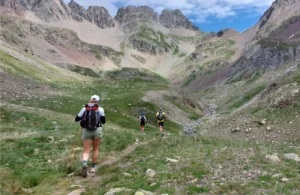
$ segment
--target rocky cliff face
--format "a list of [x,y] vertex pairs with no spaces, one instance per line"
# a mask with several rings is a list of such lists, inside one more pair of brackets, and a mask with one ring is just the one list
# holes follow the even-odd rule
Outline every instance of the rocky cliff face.
[[260,71],[277,68],[286,64],[300,61],[300,0],[276,0],[268,10],[264,14],[256,26],[259,29],[256,35],[256,40],[253,41],[251,46],[247,49],[237,61],[230,69],[226,77],[231,77],[249,70]]
[[158,21],[158,14],[151,8],[147,6],[137,6],[139,7],[133,6],[128,6],[125,8],[126,7],[121,7],[118,11],[116,17],[115,15],[115,20],[119,22],[122,26],[126,26],[130,28],[131,27],[136,25],[140,22]]
[[113,19],[108,12],[104,7],[96,6],[90,6],[87,10],[72,0],[69,4],[68,4],[71,10],[71,14],[72,18],[76,20],[81,22],[85,19],[92,23],[94,23],[99,27],[104,29],[105,28],[110,28],[115,26]]
[[300,63],[300,45],[292,45],[284,44],[276,42],[261,42],[258,44],[256,44],[251,47],[244,54],[235,64],[230,70],[227,75],[228,78],[235,75],[241,73],[251,70],[258,71],[265,71],[268,69],[273,69],[292,62],[299,61]]
[[1,0],[1,6],[5,7],[9,9],[17,14],[22,14],[23,11],[28,10],[33,11],[38,17],[47,22],[55,22],[63,18],[68,18],[69,13],[67,8],[63,1],[61,0],[57,2],[52,0],[42,0],[44,1],[38,0]]
[[262,17],[261,18],[259,22],[260,29],[261,28],[267,23],[267,22],[270,18],[274,12],[282,8],[284,8],[288,6],[290,6],[297,3],[298,2],[300,1],[298,0],[277,0],[273,2],[271,7],[267,10],[266,11]]
[[69,4],[68,5],[72,11],[71,10],[71,15],[74,20],[82,22],[82,21],[84,21],[82,20],[87,18],[87,14],[85,9],[74,1],[72,0],[71,0]]
[[62,1],[58,2],[60,3],[60,5],[54,1],[52,0],[35,1],[25,1],[27,2],[26,4],[24,0],[20,2],[27,6],[27,9],[31,9],[34,13],[35,12],[38,17],[47,22],[55,22],[61,20],[59,19],[64,19],[68,18],[68,14],[67,10],[63,9],[65,8],[64,2]]
[[181,12],[181,11],[177,9],[172,11],[166,9],[162,11],[162,13],[159,18],[160,23],[167,28],[182,28],[194,30],[198,30],[198,28],[193,25]]
[[2,12],[6,13],[5,12],[11,13],[12,12],[18,13],[16,14],[22,15],[25,10],[23,6],[20,5],[17,1],[18,0],[0,0],[0,5],[4,8],[5,8],[4,12],[2,9],[0,13]]
[[298,0],[277,0],[273,2],[271,6],[264,14],[260,19],[259,23],[258,21],[259,32],[257,33],[257,37],[266,37],[281,24],[282,21],[299,14],[300,12],[300,1]]
[[18,14],[22,14],[22,11],[28,10],[33,12],[41,19],[45,21],[50,23],[52,22],[56,22],[62,19],[67,19],[71,17],[72,18],[78,21],[82,21],[85,19],[95,24],[101,28],[109,28],[115,26],[113,19],[108,12],[104,7],[96,6],[90,6],[87,10],[72,0],[67,6],[63,0],[56,1],[54,0],[1,0],[0,2],[3,7]]
[[108,12],[104,7],[96,6],[90,6],[87,11],[87,17],[86,19],[91,22],[97,24],[98,27],[103,28],[107,28],[114,27],[115,25],[113,19]]

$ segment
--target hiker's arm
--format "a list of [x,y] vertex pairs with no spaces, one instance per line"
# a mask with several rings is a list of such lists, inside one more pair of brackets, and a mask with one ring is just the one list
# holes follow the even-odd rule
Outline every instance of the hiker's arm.
[[105,124],[106,120],[105,121],[105,116],[104,109],[103,108],[99,108],[100,116],[100,120],[101,124]]
[[83,117],[84,111],[85,113],[85,108],[82,108],[78,114],[75,119],[75,123],[76,122],[80,121]]
[[76,116],[75,121],[76,122],[80,121],[82,118],[83,117]]
[[105,124],[106,120],[105,121],[105,116],[100,116],[100,118],[101,124]]

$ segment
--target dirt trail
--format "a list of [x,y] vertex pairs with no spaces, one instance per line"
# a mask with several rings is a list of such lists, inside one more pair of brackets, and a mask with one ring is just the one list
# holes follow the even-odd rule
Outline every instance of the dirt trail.
[[120,152],[119,156],[110,157],[110,159],[104,161],[98,164],[100,166],[111,165],[117,162],[126,156],[134,151],[138,146],[142,146],[147,144],[157,139],[152,139],[146,142],[136,143],[127,147],[126,149]]

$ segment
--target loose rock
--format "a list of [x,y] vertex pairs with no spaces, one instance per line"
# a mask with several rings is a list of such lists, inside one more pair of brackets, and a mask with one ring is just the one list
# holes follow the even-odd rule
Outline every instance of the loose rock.
[[297,162],[300,162],[300,158],[297,154],[293,153],[287,153],[289,154],[285,154],[283,155],[285,159],[288,159],[293,160]]
[[169,162],[174,163],[178,163],[178,160],[169,158],[166,158],[166,161]]
[[280,174],[276,174],[271,177],[273,178],[278,178],[283,175],[279,173]]
[[278,156],[276,155],[278,154],[274,154],[272,155],[266,155],[266,158],[272,162],[276,163],[279,162],[280,162],[280,160]]
[[124,176],[128,177],[132,177],[133,176],[129,173],[123,173]]
[[67,194],[70,195],[79,195],[87,191],[83,188],[82,189],[78,189]]
[[287,178],[283,178],[282,177],[281,182],[286,182],[290,180]]
[[156,174],[156,172],[152,169],[147,169],[147,171],[145,173],[146,176],[151,178],[155,176]]
[[263,119],[263,120],[259,122],[259,124],[264,125],[266,124],[266,119]]
[[32,194],[33,192],[33,190],[32,189],[28,189],[22,188],[22,191],[27,194]]
[[140,190],[136,192],[135,195],[154,195],[154,193],[148,191],[142,190]]
[[115,195],[115,194],[120,192],[123,191],[130,191],[130,189],[127,189],[123,187],[121,188],[115,188],[111,189],[103,195]]
[[68,188],[82,188],[82,186],[80,185],[72,185]]

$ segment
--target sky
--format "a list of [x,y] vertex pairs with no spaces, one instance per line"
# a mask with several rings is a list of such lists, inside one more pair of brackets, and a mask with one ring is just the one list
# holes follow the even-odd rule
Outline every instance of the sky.
[[[192,23],[203,31],[208,32],[217,32],[222,29],[227,28],[232,28],[240,32],[242,32],[256,24],[265,11],[269,8],[274,0],[74,0],[79,4],[86,8],[91,5],[97,5],[105,7],[114,18],[119,8],[123,6],[133,5],[138,6],[146,5],[154,9],[159,15],[163,9],[168,9],[170,10],[179,9]],[[71,0],[66,0],[64,1],[68,2]]]

